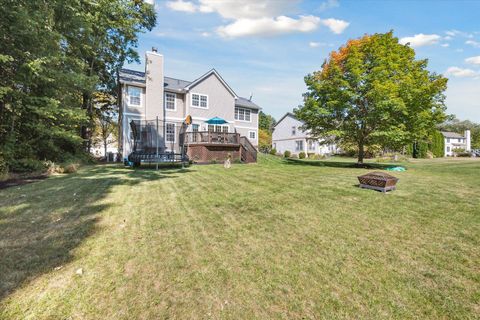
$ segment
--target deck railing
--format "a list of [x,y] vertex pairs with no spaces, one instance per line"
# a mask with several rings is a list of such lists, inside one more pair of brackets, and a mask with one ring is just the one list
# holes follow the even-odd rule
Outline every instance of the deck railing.
[[213,144],[239,144],[240,138],[240,134],[236,133],[217,132],[201,131],[195,132],[187,132],[186,135],[185,144],[206,144],[204,143]]

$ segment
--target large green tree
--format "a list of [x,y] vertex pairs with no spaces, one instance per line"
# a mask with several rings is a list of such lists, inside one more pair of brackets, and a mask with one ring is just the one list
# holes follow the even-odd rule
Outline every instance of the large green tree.
[[83,141],[88,149],[95,117],[93,93],[99,90],[108,91],[115,96],[116,72],[124,62],[139,59],[135,50],[138,39],[138,33],[152,28],[155,23],[155,14],[153,6],[137,0],[4,0],[0,8],[0,155],[10,166],[20,159],[61,161],[67,155],[81,152],[79,147]]
[[296,116],[305,122],[305,128],[316,136],[334,139],[339,142],[357,145],[358,152],[358,162],[363,163],[366,147],[379,145],[393,149],[398,149],[405,145],[425,138],[434,130],[436,125],[445,119],[444,93],[448,79],[427,70],[427,60],[416,60],[414,50],[408,45],[399,44],[397,38],[393,36],[393,31],[383,34],[366,35],[361,38],[349,41],[337,51],[332,51],[320,70],[306,76],[305,80],[308,90],[304,95],[304,105],[295,110]]

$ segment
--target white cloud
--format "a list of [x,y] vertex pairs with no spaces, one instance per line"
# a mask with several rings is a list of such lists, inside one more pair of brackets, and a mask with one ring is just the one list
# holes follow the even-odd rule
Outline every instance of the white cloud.
[[197,7],[194,3],[187,1],[179,0],[175,0],[177,1],[170,1],[166,2],[166,6],[170,9],[176,11],[178,11],[192,13],[197,11]]
[[210,37],[211,35],[211,33],[207,32],[203,32],[202,31],[201,36],[206,37]]
[[319,9],[319,11],[324,11],[332,8],[339,7],[339,5],[340,5],[338,0],[328,0],[320,4]]
[[444,43],[439,46],[445,47],[449,47],[449,44],[448,43]]
[[448,75],[451,75],[455,77],[459,77],[463,78],[468,77],[474,77],[479,76],[479,73],[473,70],[469,69],[464,69],[457,67],[453,66],[448,68],[445,73]]
[[450,39],[454,37],[459,36],[467,38],[472,38],[474,37],[472,33],[465,32],[457,30],[453,29],[455,30],[450,30],[445,32],[446,35],[447,33],[447,37],[445,38],[449,37]]
[[[223,18],[232,21],[225,25],[217,27],[216,32],[221,36],[227,38],[231,38],[256,35],[261,36],[269,36],[297,32],[310,32],[316,29],[321,25],[328,27],[334,34],[340,34],[349,26],[349,22],[332,18],[324,20],[312,15],[305,16],[291,17],[285,15],[286,12],[296,12],[296,6],[299,0],[247,0],[241,1],[227,0],[223,1],[215,0],[199,0],[195,2],[180,0],[176,0],[165,3],[167,7],[172,10],[186,12],[190,13],[197,12],[207,13],[216,12]],[[325,4],[331,7],[338,6],[337,0],[328,0]]]
[[318,47],[333,47],[334,45],[333,43],[319,42],[311,41],[310,43],[309,41],[309,46],[313,48]]
[[239,19],[228,25],[217,28],[217,32],[223,37],[231,38],[255,35],[270,36],[287,33],[298,32],[309,32],[315,30],[318,26],[320,22],[320,18],[313,16],[302,16],[298,19],[294,19],[286,16],[281,16],[274,18],[270,18],[266,17],[257,19]]
[[237,20],[238,19],[255,19],[267,17],[272,17],[280,15],[285,12],[288,12],[295,8],[298,1],[284,0],[250,0],[238,1],[200,0],[200,5],[206,10],[210,10],[210,12],[216,12],[224,18]]
[[328,19],[322,20],[321,19],[321,23],[329,28],[332,32],[336,34],[340,34],[348,27],[350,23],[345,21],[331,18]]
[[476,48],[480,48],[480,42],[478,42],[474,40],[468,40],[464,43],[470,45]]
[[449,41],[453,39],[453,37],[451,36],[446,36],[443,38],[445,41]]
[[428,45],[432,45],[438,43],[441,38],[442,37],[436,34],[430,34],[428,35],[420,33],[415,35],[411,37],[405,37],[400,39],[399,41],[401,44],[405,44],[410,43],[411,47],[419,47]]
[[470,57],[464,60],[466,61],[464,62],[475,65],[480,65],[480,56],[473,56],[475,57]]

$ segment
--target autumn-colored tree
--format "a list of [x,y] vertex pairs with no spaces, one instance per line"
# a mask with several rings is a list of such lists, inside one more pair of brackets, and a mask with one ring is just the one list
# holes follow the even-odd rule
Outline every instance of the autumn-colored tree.
[[434,129],[436,125],[445,119],[444,93],[448,79],[427,70],[427,60],[416,60],[414,50],[408,45],[398,44],[398,38],[393,36],[393,31],[383,34],[366,35],[358,39],[349,41],[337,51],[331,52],[321,69],[304,77],[309,91],[304,95],[304,104],[295,111],[297,117],[305,122],[305,129],[310,130],[313,135],[320,137],[332,137],[340,143],[356,144],[358,151],[358,163],[363,163],[366,147],[378,145],[392,149],[398,149],[417,140],[425,139]]
[[270,151],[272,143],[272,134],[268,131],[264,129],[259,129],[258,140],[259,145],[258,146],[260,151],[265,153]]

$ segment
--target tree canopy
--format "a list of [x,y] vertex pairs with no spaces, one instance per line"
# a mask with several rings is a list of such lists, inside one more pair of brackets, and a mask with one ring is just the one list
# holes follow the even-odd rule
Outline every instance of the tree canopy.
[[262,110],[259,113],[259,132],[258,136],[259,150],[262,152],[268,152],[271,150],[272,142],[272,136],[273,128],[276,124],[276,120],[271,115],[265,114]]
[[94,124],[94,92],[101,90],[116,95],[116,73],[125,61],[139,60],[135,50],[138,40],[138,33],[153,28],[156,19],[153,6],[140,1],[106,0],[40,0],[36,1],[20,0],[5,0],[0,7],[0,37],[2,41],[0,48],[0,159],[12,166],[20,159],[61,161],[70,155],[84,152],[87,148],[81,149],[82,142],[88,148]]
[[308,90],[304,95],[304,105],[295,110],[295,115],[305,122],[305,129],[309,130],[316,136],[356,145],[358,150],[358,162],[363,163],[365,147],[376,145],[396,149],[418,140],[426,138],[445,117],[444,93],[448,80],[442,76],[427,70],[427,60],[416,60],[414,50],[408,45],[401,45],[391,31],[384,34],[366,35],[358,39],[350,40],[336,51],[331,52],[323,64],[320,70],[306,76],[305,80]]

